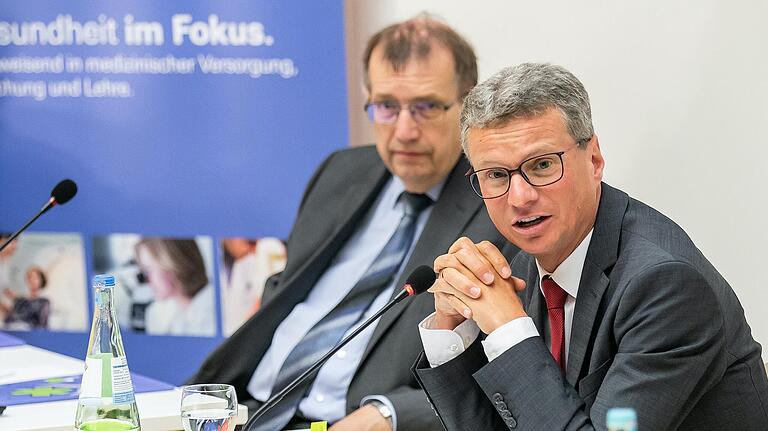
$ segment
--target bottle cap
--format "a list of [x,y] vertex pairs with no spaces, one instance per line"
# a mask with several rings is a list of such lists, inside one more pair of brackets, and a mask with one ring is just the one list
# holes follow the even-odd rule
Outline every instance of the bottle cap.
[[607,413],[606,422],[609,424],[615,423],[620,424],[624,424],[628,423],[635,424],[637,420],[637,416],[635,410],[632,408],[610,408]]
[[93,277],[93,283],[92,283],[94,287],[111,287],[115,286],[115,279],[113,275],[105,274],[100,274]]

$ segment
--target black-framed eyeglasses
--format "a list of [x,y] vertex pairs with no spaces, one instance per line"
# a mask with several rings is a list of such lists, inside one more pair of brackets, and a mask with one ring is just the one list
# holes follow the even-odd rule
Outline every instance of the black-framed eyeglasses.
[[364,109],[370,121],[377,124],[388,125],[394,124],[397,120],[401,111],[407,109],[416,123],[420,124],[440,118],[448,110],[452,107],[454,103],[447,104],[435,101],[424,100],[402,105],[398,102],[394,101],[384,101],[370,102],[365,105]]
[[[538,155],[525,160],[515,169],[509,169],[502,167],[494,167],[482,169],[475,171],[471,169],[465,174],[468,178],[474,192],[483,199],[492,199],[500,197],[508,192],[512,175],[518,172],[529,185],[536,187],[541,187],[553,184],[562,179],[564,170],[563,165],[562,155],[573,148],[562,151]],[[574,148],[580,147],[592,138],[579,140]]]

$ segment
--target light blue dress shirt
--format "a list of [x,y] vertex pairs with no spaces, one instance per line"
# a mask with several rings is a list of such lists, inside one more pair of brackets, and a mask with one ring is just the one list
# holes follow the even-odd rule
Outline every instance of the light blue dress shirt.
[[[404,211],[403,204],[397,200],[406,187],[398,177],[393,176],[387,183],[372,207],[361,222],[360,227],[341,249],[328,268],[319,279],[304,302],[298,304],[276,330],[271,345],[256,369],[247,387],[250,394],[257,400],[264,401],[271,395],[271,390],[281,366],[292,350],[310,329],[315,325],[343,299],[369,267],[396,229]],[[322,419],[334,422],[345,416],[347,390],[377,323],[373,323],[332,357],[321,367],[310,391],[300,403],[299,410],[305,417]],[[394,281],[380,293],[363,316],[364,321],[389,301],[395,289]],[[415,244],[429,217],[433,206],[429,206],[419,215],[414,240],[398,272],[397,278],[408,260]],[[444,185],[443,181],[425,193],[436,202]],[[393,425],[396,425],[396,413],[386,397],[374,396],[393,409]],[[354,326],[347,333],[354,331]]]

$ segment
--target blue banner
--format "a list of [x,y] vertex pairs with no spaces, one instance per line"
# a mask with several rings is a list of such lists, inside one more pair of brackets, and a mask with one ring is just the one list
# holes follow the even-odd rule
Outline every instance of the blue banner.
[[[210,310],[213,334],[174,332],[183,336],[147,335],[146,327],[160,327],[142,320],[146,310],[177,310],[171,306],[159,307],[161,292],[141,287],[147,278],[132,283],[123,335],[131,370],[177,384],[190,375],[213,347],[222,341],[221,280],[231,269],[231,260],[224,271],[222,240],[232,237],[286,239],[304,187],[317,164],[332,150],[348,146],[342,1],[308,2],[291,0],[266,2],[167,2],[145,1],[106,2],[0,1],[0,229],[13,232],[44,203],[52,186],[65,177],[74,179],[80,190],[73,201],[43,216],[31,229],[38,232],[80,234],[84,245],[84,264],[89,280],[96,270],[147,271],[150,264],[136,255],[145,238],[169,238],[198,244],[201,276],[208,282],[191,292],[206,291],[217,302]],[[31,343],[77,357],[85,356],[88,329],[61,332],[50,326],[45,330],[13,332]],[[7,287],[17,296],[36,295],[21,275],[47,269],[30,259],[7,278],[18,284]],[[88,302],[93,301],[87,285],[71,285],[71,289],[88,290]],[[159,334],[174,334],[170,327]]]

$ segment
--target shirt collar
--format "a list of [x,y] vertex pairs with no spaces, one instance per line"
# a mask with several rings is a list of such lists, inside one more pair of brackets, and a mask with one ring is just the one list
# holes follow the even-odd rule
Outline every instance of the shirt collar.
[[576,298],[578,292],[581,276],[594,228],[586,236],[575,250],[551,273],[547,272],[536,260],[540,281],[544,276],[548,275],[571,297]]
[[[394,208],[399,202],[399,197],[405,190],[405,185],[399,177],[393,175],[391,181],[386,185],[387,189],[386,194],[388,197],[389,202],[387,204],[389,208]],[[431,188],[424,193],[432,199],[433,203],[437,201],[447,181],[447,176]]]

